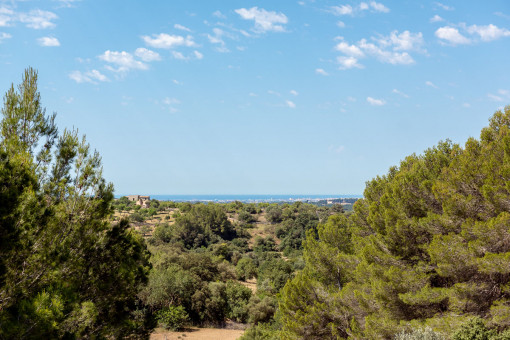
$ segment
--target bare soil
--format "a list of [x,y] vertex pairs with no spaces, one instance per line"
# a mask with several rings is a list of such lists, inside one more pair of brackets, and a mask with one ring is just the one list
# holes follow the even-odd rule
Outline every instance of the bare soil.
[[150,336],[150,340],[235,340],[242,336],[245,330],[224,329],[210,328],[191,328],[185,331],[175,332],[171,332],[160,329],[156,329],[156,331]]

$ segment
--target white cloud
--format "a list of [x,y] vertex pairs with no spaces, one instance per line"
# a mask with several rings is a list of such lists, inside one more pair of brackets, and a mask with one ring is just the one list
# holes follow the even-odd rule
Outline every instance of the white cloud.
[[0,32],[0,43],[4,42],[2,41],[4,40],[12,38],[12,35],[4,32]]
[[180,60],[188,60],[188,58],[184,56],[181,52],[173,51],[171,52],[174,58]]
[[438,89],[438,86],[437,86],[433,83],[430,81],[426,81],[425,84],[430,87],[437,89]]
[[254,20],[255,24],[254,31],[261,32],[265,32],[270,31],[281,32],[286,29],[282,25],[287,24],[288,20],[287,16],[285,14],[272,11],[268,11],[264,9],[258,9],[258,7],[253,7],[249,9],[244,8],[236,9],[235,12],[240,15],[243,19],[248,20]]
[[214,28],[213,31],[214,35],[207,34],[208,39],[210,43],[215,44],[220,46],[216,48],[217,51],[222,52],[230,52],[226,46],[225,42],[222,37],[225,33],[222,29],[218,28]]
[[340,65],[339,69],[346,70],[344,69],[359,68],[364,68],[364,66],[363,65],[358,63],[358,59],[354,57],[339,56],[338,58],[337,56],[337,61]]
[[315,71],[315,73],[325,76],[328,76],[329,75],[325,70],[321,68],[317,68]]
[[439,38],[448,42],[454,45],[461,44],[467,44],[471,43],[470,39],[467,38],[460,33],[459,34],[459,30],[453,27],[448,26],[444,26],[436,30],[435,35]]
[[350,44],[344,41],[342,37],[336,38],[342,41],[335,46],[335,49],[344,55],[337,57],[337,61],[340,65],[340,69],[361,68],[364,66],[359,63],[359,59],[370,57],[376,58],[379,62],[394,64],[411,64],[415,62],[408,51],[415,51],[421,53],[425,53],[423,36],[421,32],[415,33],[405,31],[400,33],[396,30],[391,32],[388,36],[371,37],[371,42],[366,39],[362,39],[354,44]]
[[153,34],[153,37],[146,36],[142,36],[142,38],[145,42],[148,45],[155,48],[163,48],[168,49],[180,46],[192,47],[196,45],[193,40],[193,37],[189,35],[185,37],[176,35],[171,35],[164,33],[158,34]]
[[501,102],[505,100],[502,97],[494,95],[495,94],[490,94],[490,93],[487,95],[491,100]]
[[438,15],[437,14],[429,20],[431,23],[440,22],[444,21],[444,19]]
[[465,108],[470,108],[471,106],[471,104],[465,102],[466,103],[464,103],[461,105]]
[[397,94],[405,98],[409,98],[409,95],[406,94],[396,89],[393,89],[392,92],[393,93]]
[[336,50],[349,56],[356,57],[363,57],[364,55],[360,48],[354,45],[350,45],[343,41],[339,43],[335,46]]
[[450,6],[437,2],[435,2],[435,5],[440,8],[444,10],[450,11],[455,9],[454,8]]
[[222,19],[226,19],[226,17],[223,13],[222,15],[222,12],[218,10],[214,12],[213,13],[212,15],[218,18]]
[[380,99],[376,99],[371,97],[367,97],[366,100],[368,103],[374,106],[382,106],[386,104],[386,102],[384,100]]
[[365,38],[359,41],[359,47],[367,54],[373,56],[383,63],[398,64],[410,64],[414,63],[414,59],[406,52],[399,52],[389,51],[372,43],[367,42]]
[[296,106],[297,105],[293,102],[289,100],[285,100],[287,101],[285,102],[288,107],[291,108],[295,108]]
[[58,39],[54,37],[42,37],[38,39],[37,40],[39,44],[39,45],[47,47],[56,47],[60,46],[60,43]]
[[103,54],[99,56],[100,59],[106,62],[117,66],[117,68],[107,66],[107,70],[108,69],[115,72],[126,72],[132,69],[137,69],[144,70],[148,69],[148,65],[138,60],[134,59],[133,55],[129,53],[124,51],[120,52],[107,50]]
[[281,95],[280,93],[272,90],[268,90],[267,93],[273,95],[280,97]]
[[167,105],[171,105],[180,104],[180,102],[179,100],[175,98],[166,97],[162,100],[163,104]]
[[506,101],[510,101],[510,91],[502,89],[500,89],[496,92],[499,94],[495,95],[490,93],[487,95],[491,100],[501,102]]
[[11,21],[13,21],[14,17],[14,11],[6,7],[0,7],[0,27],[3,27],[10,26]]
[[390,10],[385,5],[381,3],[377,3],[376,1],[370,1],[369,3],[365,2],[361,2],[356,8],[352,6],[347,4],[348,5],[333,6],[330,8],[332,13],[338,16],[343,15],[354,15],[360,12],[370,10],[374,12],[388,13]]
[[345,23],[342,21],[337,21],[336,25],[341,28],[344,28],[345,27]]
[[182,103],[177,99],[175,98],[165,97],[162,101],[163,104],[168,107],[168,110],[173,113],[178,112],[178,109],[174,106]]
[[474,25],[467,27],[467,32],[471,34],[475,34],[479,36],[482,41],[486,42],[496,40],[500,38],[510,36],[510,30],[502,28],[499,28],[492,24],[487,25],[483,26]]
[[82,0],[52,0],[58,2],[62,5],[59,7],[66,7],[68,8],[73,7],[73,3],[81,1]]
[[299,93],[297,91],[293,90],[291,90],[290,93],[291,94],[295,96],[298,96]]
[[184,26],[179,24],[175,24],[174,27],[175,28],[179,30],[190,32],[192,31],[188,28]]
[[364,2],[362,2],[361,4],[360,2],[359,9],[362,10],[368,10],[370,8],[368,4]]
[[161,60],[161,56],[156,52],[145,48],[137,48],[135,51],[134,55],[140,58],[141,60],[146,62],[157,61]]
[[52,21],[58,18],[58,17],[55,13],[38,9],[34,9],[27,13],[19,13],[19,21],[27,25],[27,27],[35,29],[41,29],[54,28],[56,25]]
[[82,83],[87,82],[95,84],[99,81],[102,82],[109,81],[109,80],[106,76],[102,74],[97,70],[93,69],[95,70],[88,71],[84,73],[83,73],[79,71],[74,71],[69,74],[69,78],[77,82],[78,83]]
[[399,34],[397,30],[390,32],[390,36],[380,38],[379,43],[383,46],[392,47],[394,51],[415,51],[426,52],[421,48],[424,44],[423,36],[421,32],[416,33],[412,33],[407,30]]
[[203,59],[203,54],[195,50],[196,51],[193,51],[194,56],[195,54],[195,58],[201,60],[199,59]]
[[390,11],[387,7],[380,3],[374,2],[376,1],[371,1],[370,3],[370,7],[374,10],[378,12],[388,13]]
[[339,6],[332,6],[331,8],[333,13],[337,15],[352,15],[354,11],[353,7],[349,5],[341,5]]

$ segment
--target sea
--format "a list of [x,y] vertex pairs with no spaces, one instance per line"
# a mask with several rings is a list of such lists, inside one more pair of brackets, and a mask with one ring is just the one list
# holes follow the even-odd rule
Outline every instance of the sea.
[[[342,194],[338,195],[150,195],[151,199],[155,199],[163,201],[186,202],[215,202],[219,203],[236,201],[240,201],[246,203],[275,202],[294,202],[296,201],[311,202],[323,200],[343,198],[362,198],[362,195],[353,195]],[[116,195],[117,199],[125,195]]]

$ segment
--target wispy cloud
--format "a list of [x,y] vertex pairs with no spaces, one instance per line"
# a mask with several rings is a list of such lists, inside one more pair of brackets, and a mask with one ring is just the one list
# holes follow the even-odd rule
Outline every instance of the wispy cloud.
[[6,7],[0,7],[0,27],[3,27],[10,26],[13,21],[14,23],[14,11]]
[[0,32],[0,42],[1,44],[4,40],[12,38],[12,35],[4,32]]
[[168,49],[180,46],[192,47],[196,45],[194,41],[193,42],[193,37],[189,35],[185,37],[184,36],[165,34],[167,33],[161,33],[159,34],[153,34],[152,37],[148,36],[142,36],[142,40],[148,45],[155,48],[161,48]]
[[372,1],[368,2],[362,2],[358,5],[353,7],[353,6],[348,4],[330,7],[330,12],[338,16],[346,15],[350,15],[352,16],[361,12],[366,11],[385,13],[390,12],[389,8],[385,6],[385,5],[381,3],[377,3],[376,1]]
[[[445,26],[436,30],[435,35],[439,38],[442,43],[446,44],[455,45],[468,44],[480,42],[489,42],[506,37],[510,37],[510,30],[504,28],[500,28],[493,24],[485,25],[472,25],[468,26],[462,23],[457,26],[460,28]],[[463,33],[470,36],[468,38],[460,32],[458,28],[462,29]]]
[[212,13],[212,15],[218,18],[222,19],[226,19],[226,17],[221,11],[217,10],[216,11]]
[[52,21],[57,19],[59,17],[55,13],[38,9],[34,9],[27,13],[19,13],[19,21],[25,24],[27,27],[35,29],[42,29],[53,28],[57,25]]
[[406,31],[400,33],[395,30],[387,36],[383,36],[371,37],[370,40],[362,39],[354,44],[350,44],[345,41],[343,37],[338,37],[339,42],[334,48],[344,55],[336,58],[340,69],[363,68],[364,66],[358,61],[363,58],[372,57],[384,63],[397,64],[411,64],[415,62],[409,52],[414,51],[420,53],[425,53],[423,37],[422,32],[414,33]]
[[435,15],[429,20],[431,23],[440,22],[444,21],[444,19],[438,15],[437,14]]
[[449,6],[441,3],[440,2],[436,2],[434,3],[436,7],[447,11],[451,11],[454,10],[454,7]]
[[148,66],[147,64],[135,59],[132,54],[125,51],[120,52],[107,50],[103,54],[99,56],[100,59],[112,65],[116,66],[116,68],[109,65],[105,67],[110,71],[123,73],[128,71],[132,69],[147,70]]
[[249,9],[244,8],[236,9],[235,12],[241,16],[244,20],[254,20],[254,26],[253,30],[256,32],[262,32],[262,33],[270,31],[279,32],[285,31],[284,25],[288,23],[288,19],[286,15],[282,13],[278,13],[273,11],[268,11],[262,8],[260,9],[257,7],[253,7]]
[[370,105],[375,106],[382,106],[386,104],[386,101],[382,99],[376,99],[372,97],[367,97],[366,100]]
[[469,34],[478,35],[483,42],[487,42],[499,39],[503,37],[510,37],[510,30],[504,28],[500,28],[492,24],[487,25],[480,25],[482,26],[474,25],[468,26],[466,29]]
[[287,101],[285,102],[287,107],[292,108],[296,108],[296,104],[293,102],[289,100],[285,100]]
[[300,94],[296,91],[294,90],[290,90],[292,91],[289,91],[289,93],[295,96],[298,96]]
[[502,102],[506,101],[510,101],[510,91],[503,89],[499,89],[496,94],[494,94],[490,93],[486,96],[493,101]]
[[190,32],[191,32],[191,29],[188,28],[184,26],[179,24],[175,24],[174,27],[175,28],[179,30]]
[[60,46],[60,43],[58,39],[54,37],[42,37],[38,39],[37,40],[39,44],[40,45],[46,47],[56,47]]
[[161,60],[161,56],[156,52],[145,48],[137,48],[135,51],[134,55],[140,58],[141,60],[146,62],[157,61]]
[[54,0],[52,1],[60,3],[60,7],[66,7],[68,8],[73,7],[76,2],[80,2],[82,0]]
[[409,94],[408,96],[407,94],[396,89],[393,89],[392,92],[393,93],[397,94],[405,98],[409,98]]
[[319,74],[325,76],[329,76],[329,75],[325,70],[321,68],[317,68],[315,71],[316,74]]
[[84,83],[86,82],[95,84],[99,81],[100,82],[110,81],[107,77],[97,70],[93,69],[95,70],[88,71],[84,73],[83,73],[79,71],[74,71],[69,74],[69,78],[77,82],[78,83]]
[[426,85],[433,88],[438,89],[439,87],[435,85],[435,84],[430,81],[426,81],[425,84]]

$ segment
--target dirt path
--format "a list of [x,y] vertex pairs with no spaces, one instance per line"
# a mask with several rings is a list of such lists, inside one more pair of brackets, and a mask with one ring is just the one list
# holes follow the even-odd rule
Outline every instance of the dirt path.
[[235,340],[239,338],[244,332],[244,330],[221,329],[207,328],[193,328],[188,331],[174,332],[156,331],[150,336],[150,340]]

